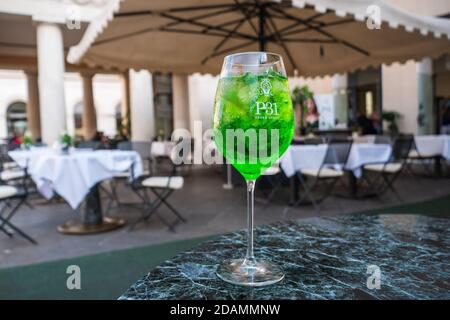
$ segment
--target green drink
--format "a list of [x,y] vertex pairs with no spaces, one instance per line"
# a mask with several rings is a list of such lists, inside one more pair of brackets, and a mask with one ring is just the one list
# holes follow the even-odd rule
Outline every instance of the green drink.
[[281,157],[291,142],[294,128],[292,105],[287,78],[277,72],[269,69],[260,74],[253,74],[249,72],[243,75],[225,77],[220,79],[216,95],[214,117],[215,140],[218,148],[227,159],[242,175],[247,180],[255,180],[268,168]]
[[219,150],[226,158],[241,174],[247,182],[247,251],[245,257],[241,259],[231,258],[224,261],[218,266],[216,273],[220,279],[233,284],[258,287],[272,284],[280,281],[285,277],[282,268],[267,260],[254,258],[253,245],[254,203],[254,191],[256,180],[263,172],[277,161],[288,147],[292,139],[294,129],[293,110],[286,74],[281,56],[264,52],[249,52],[235,54],[225,57],[215,101],[213,125],[214,129],[214,140]]

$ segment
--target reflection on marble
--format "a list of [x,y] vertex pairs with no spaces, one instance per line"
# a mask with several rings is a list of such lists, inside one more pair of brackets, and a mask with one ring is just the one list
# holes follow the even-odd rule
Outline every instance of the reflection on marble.
[[[218,263],[224,259],[232,257],[241,258],[245,253],[245,235],[243,231],[234,233],[206,242],[163,263],[131,287],[120,299],[436,299],[450,299],[450,219],[435,218],[419,215],[344,215],[346,216],[303,219],[296,222],[279,223],[258,228],[255,233],[256,244],[255,251],[256,256],[269,259],[283,267],[286,273],[285,279],[278,284],[267,287],[254,289],[231,285],[223,282],[216,277],[215,270]],[[377,265],[381,270],[381,289],[367,289],[367,269],[368,265]]]

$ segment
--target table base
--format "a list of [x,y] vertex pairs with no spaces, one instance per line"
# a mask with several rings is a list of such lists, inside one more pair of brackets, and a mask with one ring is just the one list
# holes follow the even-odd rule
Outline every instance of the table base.
[[120,228],[120,227],[124,226],[126,222],[125,219],[119,218],[103,217],[103,221],[100,224],[90,225],[85,224],[79,220],[72,220],[65,223],[57,227],[58,232],[65,234],[79,235],[88,234],[92,234],[105,232]]

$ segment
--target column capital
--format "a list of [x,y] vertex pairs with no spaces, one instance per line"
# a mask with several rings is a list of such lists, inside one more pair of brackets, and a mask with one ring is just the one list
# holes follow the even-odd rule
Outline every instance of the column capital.
[[86,80],[92,79],[95,75],[96,74],[93,70],[92,72],[88,71],[84,71],[80,73],[80,76],[84,79],[88,79]]
[[53,21],[46,19],[43,17],[33,17],[32,20],[32,24],[35,28],[39,28],[41,26],[50,26],[55,27],[61,30],[62,32],[62,24],[65,22],[61,21]]
[[38,75],[38,74],[37,70],[27,69],[25,69],[23,70],[26,76],[29,77],[37,77]]

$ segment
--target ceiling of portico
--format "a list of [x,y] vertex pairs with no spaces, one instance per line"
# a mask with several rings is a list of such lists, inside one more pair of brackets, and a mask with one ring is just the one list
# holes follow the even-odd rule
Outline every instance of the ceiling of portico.
[[[36,70],[37,66],[36,31],[36,26],[37,22],[33,21],[31,16],[0,13],[0,69],[9,69]],[[61,24],[61,28],[63,33],[65,57],[69,48],[79,42],[87,26],[87,23],[81,23],[81,29],[69,30],[66,25]],[[80,71],[93,70],[82,65],[78,66],[71,65],[66,63],[66,70],[75,72]],[[105,71],[97,68],[96,72],[102,73]],[[109,69],[108,73],[113,72]]]
[[[36,56],[36,22],[32,21],[31,16],[15,15],[0,13],[0,55],[25,56]],[[79,42],[84,32],[87,25],[86,23],[82,23],[80,29],[69,30],[65,25],[61,25],[64,41],[64,46],[66,50],[71,46]]]

